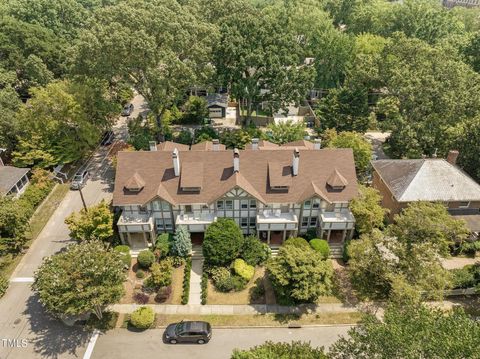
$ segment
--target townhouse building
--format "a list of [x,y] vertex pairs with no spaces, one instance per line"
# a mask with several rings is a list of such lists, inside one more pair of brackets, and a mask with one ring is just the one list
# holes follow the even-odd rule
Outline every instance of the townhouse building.
[[137,249],[149,246],[160,232],[174,232],[177,226],[184,225],[190,232],[194,243],[201,244],[206,227],[222,216],[234,219],[245,235],[254,234],[271,246],[278,246],[286,239],[313,229],[333,246],[342,246],[343,241],[353,236],[355,220],[349,209],[349,203],[357,194],[357,181],[352,149],[322,149],[318,146],[304,146],[300,143],[287,144],[283,146],[259,149],[258,140],[253,140],[253,145],[245,150],[227,150],[216,141],[190,149],[171,143],[150,147],[151,151],[118,152],[113,204],[122,212],[117,224],[122,241]]

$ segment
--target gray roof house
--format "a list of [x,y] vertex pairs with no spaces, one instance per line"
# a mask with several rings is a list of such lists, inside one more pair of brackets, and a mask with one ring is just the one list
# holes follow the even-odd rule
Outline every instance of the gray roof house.
[[224,118],[226,115],[226,110],[228,106],[228,94],[223,94],[216,93],[212,94],[209,94],[206,99],[207,99],[207,106],[209,110],[209,118]]
[[23,193],[29,183],[28,176],[27,176],[30,170],[29,168],[19,168],[11,166],[4,166],[0,165],[0,196],[7,195],[12,195],[16,197]]

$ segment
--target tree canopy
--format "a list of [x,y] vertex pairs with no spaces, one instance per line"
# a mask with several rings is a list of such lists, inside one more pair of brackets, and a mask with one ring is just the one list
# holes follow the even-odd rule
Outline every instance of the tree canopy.
[[110,239],[113,235],[113,215],[107,203],[103,199],[99,204],[88,208],[87,210],[83,209],[79,212],[74,212],[64,220],[68,226],[71,238],[81,241],[90,240],[99,240],[104,241]]

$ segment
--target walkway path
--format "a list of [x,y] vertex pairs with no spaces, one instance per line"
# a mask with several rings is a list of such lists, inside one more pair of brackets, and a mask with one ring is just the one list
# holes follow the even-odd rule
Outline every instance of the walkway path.
[[450,257],[452,258],[444,259],[441,261],[444,268],[449,270],[452,269],[462,268],[467,265],[471,265],[473,264],[480,263],[480,258],[457,257]]
[[192,258],[192,265],[190,281],[189,298],[188,305],[201,305],[201,281],[203,265],[203,259],[199,258]]

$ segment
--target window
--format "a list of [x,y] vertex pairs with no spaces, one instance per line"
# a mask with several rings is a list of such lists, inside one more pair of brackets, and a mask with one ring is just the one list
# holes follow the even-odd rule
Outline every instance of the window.
[[164,228],[163,227],[163,219],[155,219],[155,224],[157,233],[158,232],[163,232]]
[[255,227],[256,225],[256,217],[250,217],[249,224],[250,227]]
[[304,204],[304,209],[310,209],[311,207],[311,201],[309,200],[307,201],[305,201]]
[[225,200],[225,208],[228,210],[232,210],[233,208],[233,200]]
[[217,201],[217,209],[219,210],[223,210],[224,208],[224,202],[222,201]]
[[165,229],[165,230],[169,230],[173,229],[172,220],[168,218],[169,219],[164,219]]
[[147,211],[147,210],[146,206],[139,206],[138,209],[139,213],[141,213],[145,214]]
[[159,201],[154,201],[152,202],[153,208],[154,209],[152,210],[157,211],[161,210],[161,202]]
[[241,220],[241,227],[244,228],[248,227],[248,218],[246,217],[242,217]]
[[311,217],[310,220],[310,226],[315,227],[317,224],[317,217]]
[[302,220],[301,227],[308,227],[308,222],[309,224],[308,217],[302,217]]
[[468,201],[463,201],[459,203],[459,208],[468,208],[470,204],[470,202]]
[[169,203],[165,201],[161,201],[162,209],[165,210],[169,210],[170,208],[170,207]]
[[250,207],[251,209],[255,209],[257,207],[256,204],[256,200],[250,200]]
[[241,200],[241,209],[248,209],[248,200]]
[[190,205],[185,205],[185,213],[192,213],[192,206]]
[[321,208],[320,207],[320,200],[318,199],[314,199],[313,202],[312,208],[315,209]]

